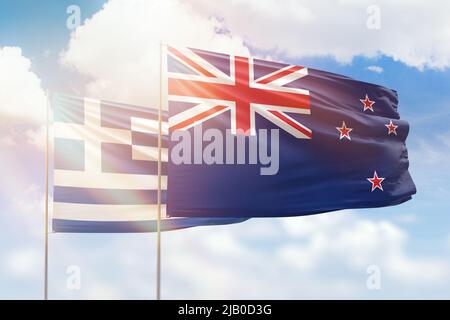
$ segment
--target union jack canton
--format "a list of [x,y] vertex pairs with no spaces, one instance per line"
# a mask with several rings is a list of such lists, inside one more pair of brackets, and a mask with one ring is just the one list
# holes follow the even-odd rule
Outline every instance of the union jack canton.
[[231,118],[230,128],[232,133],[241,132],[247,134],[255,135],[256,130],[255,121],[255,114],[257,113],[295,137],[301,139],[312,139],[312,130],[290,116],[286,113],[307,115],[311,114],[309,91],[301,88],[283,86],[308,75],[308,69],[300,66],[288,65],[268,73],[265,61],[251,58],[213,53],[195,49],[178,49],[168,46],[168,97],[170,102],[187,103],[185,110],[170,117],[169,124],[171,130],[184,130],[206,121],[228,111]]

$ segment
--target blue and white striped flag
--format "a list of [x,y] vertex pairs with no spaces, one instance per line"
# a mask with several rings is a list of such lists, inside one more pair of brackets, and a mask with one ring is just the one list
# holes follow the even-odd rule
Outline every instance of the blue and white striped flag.
[[[52,96],[54,145],[53,200],[53,231],[60,232],[156,232],[158,176],[158,111],[153,109],[57,94]],[[206,225],[227,224],[241,222],[247,219],[219,218],[170,218],[166,211],[167,169],[168,154],[167,147],[167,114],[164,110],[163,117],[162,162],[162,221],[161,226],[163,231]]]

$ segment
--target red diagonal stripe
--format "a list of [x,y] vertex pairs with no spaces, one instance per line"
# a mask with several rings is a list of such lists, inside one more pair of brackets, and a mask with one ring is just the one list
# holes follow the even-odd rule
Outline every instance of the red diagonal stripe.
[[219,112],[223,110],[228,107],[224,106],[218,105],[197,115],[190,118],[170,127],[171,131],[172,130],[182,129],[196,122],[197,121],[201,120],[215,113]]
[[258,83],[263,84],[267,84],[285,76],[295,72],[299,70],[303,69],[303,67],[298,66],[294,66],[290,68],[282,71],[271,76],[260,81],[258,81]]
[[208,71],[192,60],[184,55],[180,52],[174,48],[170,47],[168,47],[168,50],[173,54],[183,61],[189,65],[197,71],[202,74],[208,77],[212,77],[216,78],[216,76]]
[[270,114],[271,113],[278,118],[285,122],[291,126],[304,134],[310,138],[312,138],[312,132],[301,126],[297,123],[284,115],[283,113],[276,111],[269,110]]

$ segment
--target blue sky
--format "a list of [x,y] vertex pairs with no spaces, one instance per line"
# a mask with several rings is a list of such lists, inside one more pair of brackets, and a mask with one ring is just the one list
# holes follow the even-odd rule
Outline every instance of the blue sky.
[[[197,0],[182,5],[175,1],[163,5],[137,0],[130,2],[115,0],[102,10],[104,1],[16,1],[0,0],[0,51],[7,47],[18,47],[22,51],[0,55],[0,68],[11,66],[8,76],[28,83],[18,87],[26,91],[31,76],[41,80],[30,91],[53,90],[136,104],[156,100],[148,90],[153,80],[153,63],[145,63],[144,54],[151,58],[154,51],[150,45],[159,37],[177,43],[222,51],[245,52],[342,74],[364,81],[383,85],[399,91],[399,115],[410,123],[411,130],[407,142],[410,159],[410,170],[418,190],[413,200],[396,207],[360,210],[312,217],[250,221],[239,225],[196,229],[170,233],[163,235],[163,297],[171,298],[450,298],[450,220],[448,199],[450,195],[448,164],[450,160],[450,53],[439,33],[428,30],[430,37],[411,37],[407,17],[392,25],[390,16],[399,8],[381,0],[381,31],[364,29],[367,4],[331,4],[330,12],[340,12],[340,20],[315,4],[300,2],[267,11],[275,2],[268,0],[252,11],[254,22],[269,21],[275,26],[283,10],[296,13],[281,21],[290,28],[257,32],[245,23],[240,8],[249,9],[245,0],[235,0],[233,5],[210,5],[207,1]],[[26,99],[11,110],[0,89],[0,105],[2,117],[2,169],[0,173],[8,183],[0,189],[0,298],[41,298],[43,250],[42,233],[43,147],[29,137],[39,136],[42,110]],[[154,234],[112,235],[79,235],[51,234],[50,239],[50,298],[154,298],[155,247]],[[76,35],[66,28],[66,8],[74,3],[81,8],[82,24]],[[381,290],[366,289],[367,265],[380,265],[383,285]],[[68,265],[81,266],[83,289],[72,291],[66,288]],[[445,9],[418,2],[405,9],[404,14],[431,14]],[[300,35],[307,33],[324,40],[302,46]],[[449,23],[436,14],[435,23],[426,28],[449,29]],[[359,16],[363,27],[343,26],[339,21],[354,21]],[[390,35],[403,45],[397,46],[386,40]],[[381,73],[370,71],[368,66],[382,67]],[[29,94],[17,91],[17,102]],[[30,62],[29,69],[21,67],[24,58]],[[167,27],[164,19],[179,22]],[[1,59],[12,59],[13,63],[1,64]],[[149,72],[149,77],[142,79],[144,72]],[[335,35],[341,42],[332,41]]]

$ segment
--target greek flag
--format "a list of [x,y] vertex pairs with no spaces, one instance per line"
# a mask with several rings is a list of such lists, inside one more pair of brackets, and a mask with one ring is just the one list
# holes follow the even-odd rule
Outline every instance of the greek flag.
[[[157,203],[158,181],[158,110],[154,109],[58,94],[54,94],[51,98],[53,114],[53,202],[53,216],[52,223],[54,232],[155,232],[158,209]],[[168,172],[168,133],[167,112],[164,110],[162,128],[162,194],[161,227],[163,231],[206,225],[228,224],[245,221],[247,219],[219,218],[170,218],[166,209]]]

